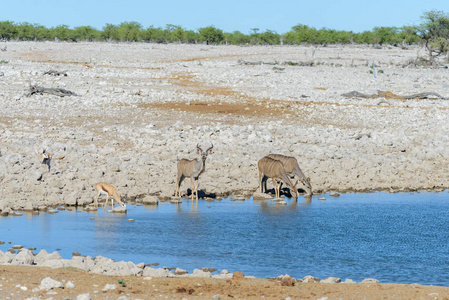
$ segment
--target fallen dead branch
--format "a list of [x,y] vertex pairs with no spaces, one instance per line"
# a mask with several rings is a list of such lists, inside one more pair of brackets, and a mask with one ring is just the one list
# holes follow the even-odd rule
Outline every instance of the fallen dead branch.
[[73,92],[60,88],[48,88],[37,86],[31,86],[30,84],[29,90],[29,94],[28,92],[27,97],[37,93],[43,94],[41,93],[46,93],[62,97],[67,96],[77,96],[77,94]]
[[48,75],[59,76],[64,75],[62,76],[67,76],[67,71],[61,71],[53,70],[49,70],[45,72],[44,75]]
[[303,61],[298,62],[286,61],[282,63],[278,62],[270,62],[256,61],[258,62],[245,61],[240,59],[239,61],[238,59],[238,63],[242,65],[279,65],[298,66],[314,66],[314,62],[301,62]]
[[367,94],[361,93],[357,91],[350,91],[352,92],[342,94],[340,95],[346,98],[356,98],[373,99],[381,97],[383,97],[386,99],[395,99],[405,101],[405,100],[416,99],[420,99],[439,98],[443,100],[447,100],[447,98],[443,97],[437,93],[433,92],[425,92],[416,94],[406,95],[401,95],[395,94],[389,91],[380,91],[379,90],[377,94]]

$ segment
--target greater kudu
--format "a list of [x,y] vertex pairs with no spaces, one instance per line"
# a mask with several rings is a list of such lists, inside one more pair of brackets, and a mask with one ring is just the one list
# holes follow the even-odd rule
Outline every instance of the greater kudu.
[[198,195],[199,177],[205,170],[205,163],[208,155],[213,153],[213,144],[204,152],[197,143],[196,149],[197,153],[201,155],[201,159],[196,158],[191,160],[186,159],[182,159],[178,161],[177,166],[177,176],[175,196],[181,196],[180,188],[182,181],[186,178],[190,178],[192,188],[191,199],[193,201],[194,192],[196,195],[196,199],[198,202]]
[[268,157],[281,161],[283,163],[286,173],[293,179],[296,175],[297,176],[300,182],[304,185],[304,189],[307,195],[312,195],[312,187],[310,179],[310,177],[306,177],[300,168],[297,160],[295,157],[287,156],[279,154],[269,154]]
[[294,185],[290,179],[285,170],[284,166],[281,161],[266,156],[258,161],[259,177],[259,190],[262,194],[264,192],[265,182],[268,178],[272,178],[273,183],[275,190],[276,198],[279,199],[280,195],[280,185],[278,181],[282,181],[290,188],[290,192],[293,198],[298,198],[298,193],[296,187],[296,181]]

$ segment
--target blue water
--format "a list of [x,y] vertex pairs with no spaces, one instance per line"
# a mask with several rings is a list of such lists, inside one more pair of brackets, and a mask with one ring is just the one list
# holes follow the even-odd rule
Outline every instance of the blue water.
[[[273,202],[248,200],[244,202],[226,200],[211,202],[199,201],[197,208],[185,199],[179,206],[165,202],[154,208],[129,205],[127,215],[106,214],[101,208],[98,212],[66,211],[52,215],[44,213],[38,216],[0,217],[0,240],[12,243],[0,246],[0,250],[5,251],[15,244],[44,249],[50,252],[60,248],[59,253],[65,258],[70,258],[73,251],[92,256],[102,255],[117,260],[151,263],[160,263],[160,267],[179,267],[191,272],[194,268],[209,267],[231,271],[241,271],[248,275],[260,277],[271,277],[286,273],[298,279],[310,274],[322,278],[332,276],[359,281],[369,277],[378,279],[382,282],[431,284],[449,286],[449,193],[401,193],[343,194],[336,199],[325,195],[326,201],[317,200],[323,195],[313,197],[311,203],[306,203],[302,197],[297,202],[287,198],[288,206],[276,206]],[[136,222],[127,222],[132,217]]]

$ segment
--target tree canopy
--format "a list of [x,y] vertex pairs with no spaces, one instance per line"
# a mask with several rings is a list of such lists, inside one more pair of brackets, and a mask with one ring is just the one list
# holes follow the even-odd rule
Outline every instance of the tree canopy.
[[11,21],[0,21],[0,40],[51,40],[56,39],[62,41],[115,41],[138,42],[167,43],[196,43],[219,44],[245,44],[258,45],[301,44],[305,43],[316,44],[352,43],[369,44],[402,44],[425,43],[432,57],[447,53],[449,46],[449,15],[442,11],[428,11],[423,14],[421,24],[414,26],[392,27],[379,26],[367,31],[357,33],[326,28],[319,29],[303,24],[298,24],[292,27],[290,31],[281,34],[269,29],[262,31],[258,28],[252,28],[248,34],[243,33],[239,31],[225,32],[214,26],[209,26],[191,30],[186,29],[179,25],[167,24],[165,28],[151,26],[146,28],[137,22],[123,22],[117,25],[108,23],[100,30],[87,25],[73,28],[63,24],[52,28],[47,28],[38,24],[24,23],[15,23]]

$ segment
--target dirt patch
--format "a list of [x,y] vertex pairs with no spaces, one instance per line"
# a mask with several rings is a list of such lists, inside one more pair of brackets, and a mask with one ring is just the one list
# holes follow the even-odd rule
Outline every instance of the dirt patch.
[[[207,299],[217,298],[224,299],[258,299],[262,296],[266,299],[277,299],[289,297],[296,299],[318,299],[324,297],[328,299],[425,299],[446,299],[449,295],[449,288],[414,284],[410,285],[396,284],[352,284],[296,283],[292,286],[283,286],[278,280],[262,279],[236,279],[220,280],[205,278],[156,278],[146,279],[142,277],[128,276],[111,276],[91,274],[75,269],[68,268],[58,269],[52,269],[24,266],[10,266],[2,265],[0,269],[1,283],[0,298],[5,299],[9,297],[16,299],[24,299],[30,297],[54,297],[58,299],[75,299],[78,294],[89,293],[92,299],[115,299],[120,296],[125,296],[129,299],[148,299],[161,298],[180,299],[184,298]],[[69,280],[74,284],[75,288],[57,288],[51,291],[57,294],[47,294],[47,291],[37,291],[41,282],[46,276],[66,284]],[[103,291],[106,284],[112,284],[117,287],[111,290]],[[127,286],[122,286],[119,282],[120,281]]]

